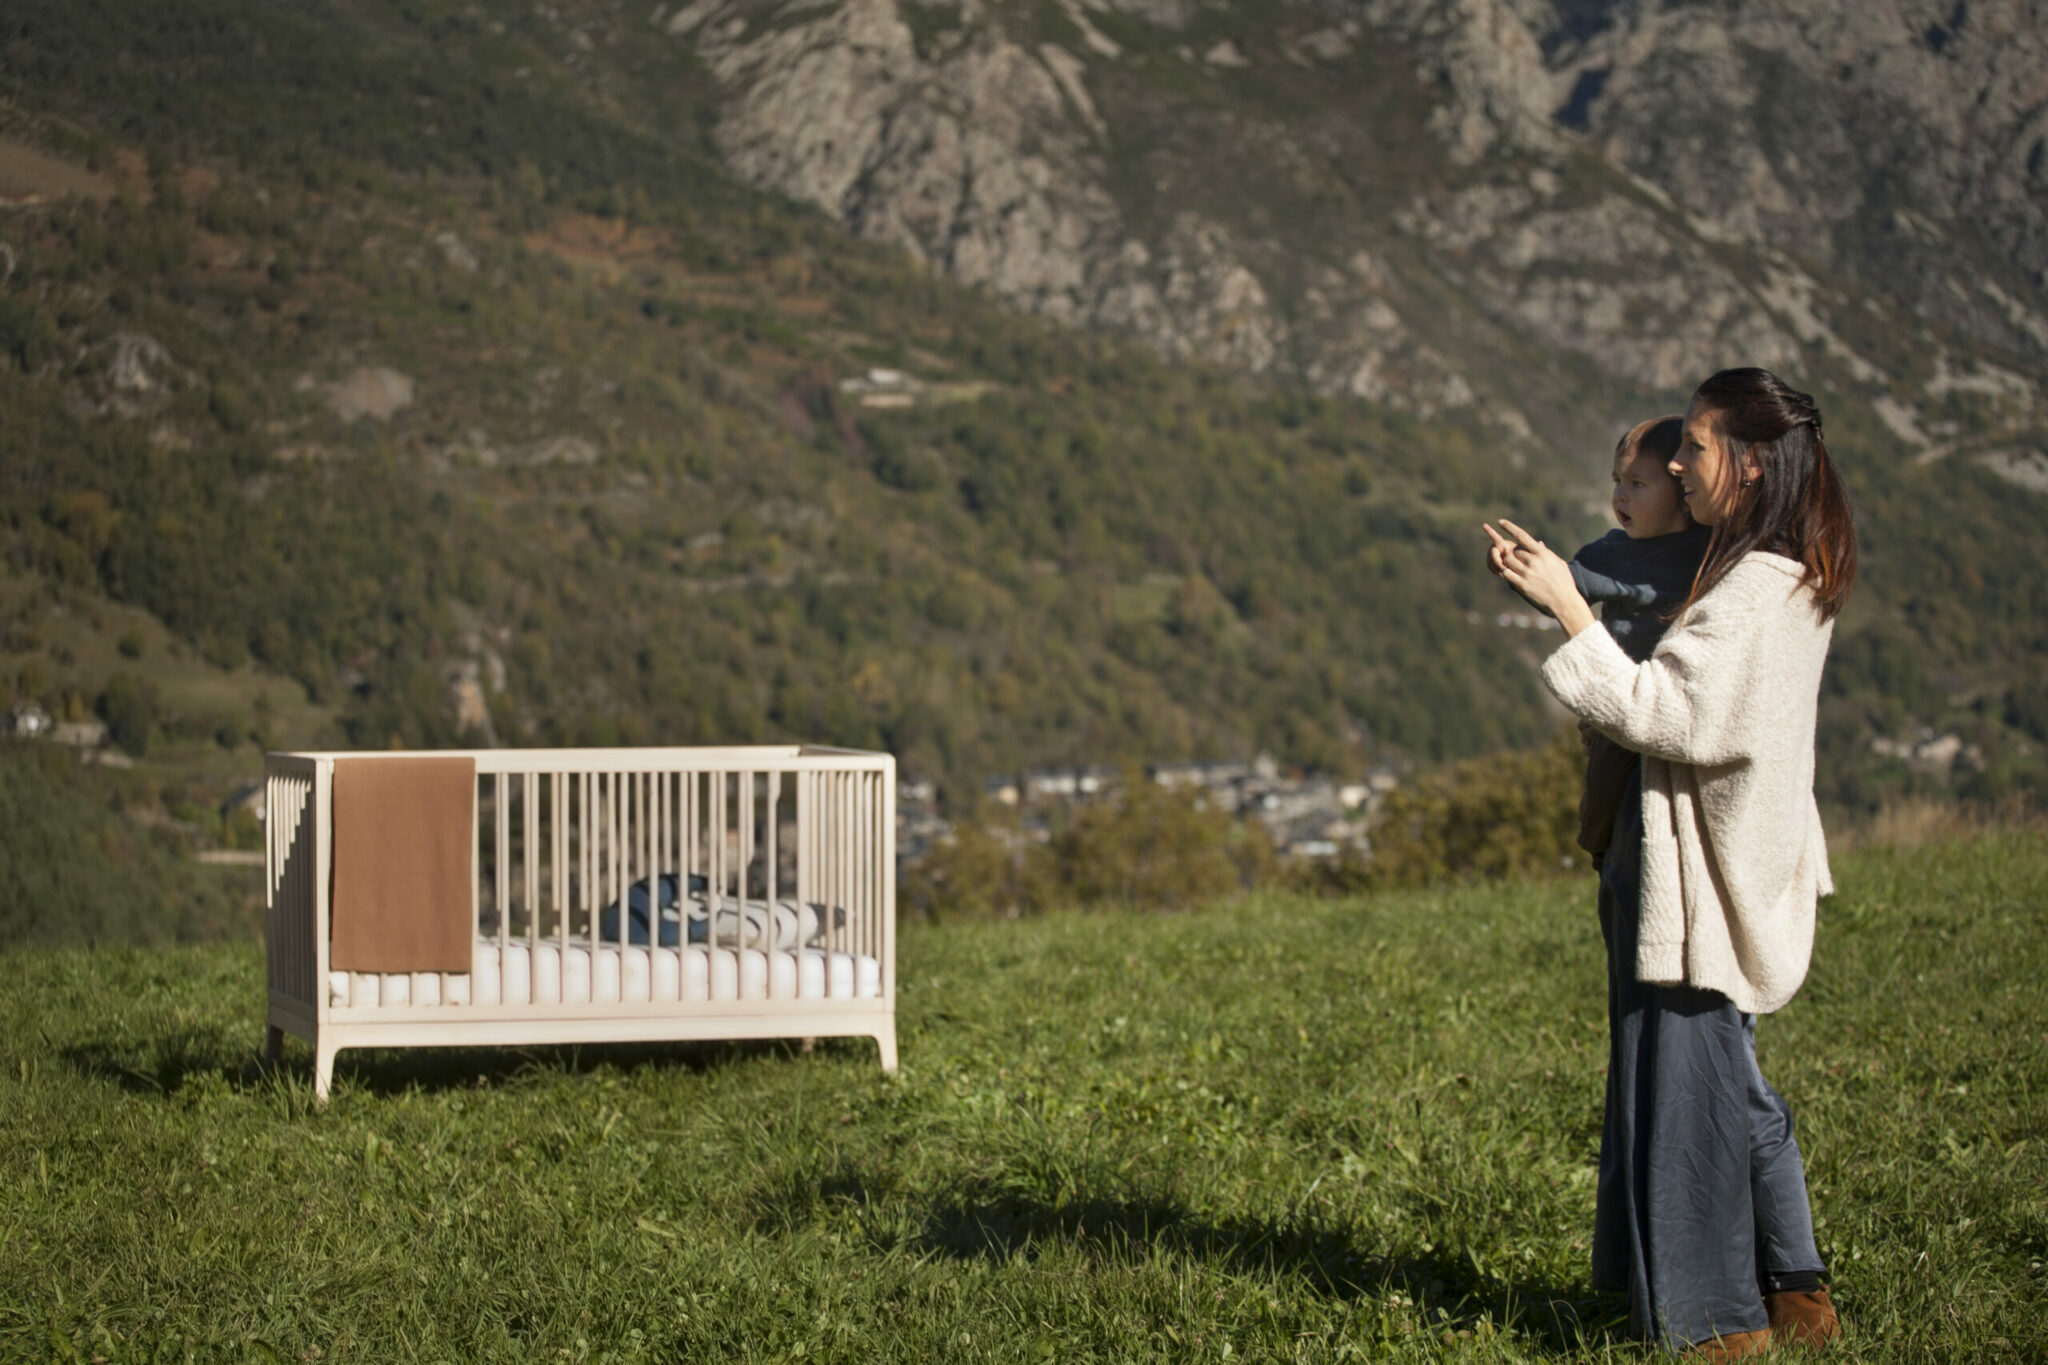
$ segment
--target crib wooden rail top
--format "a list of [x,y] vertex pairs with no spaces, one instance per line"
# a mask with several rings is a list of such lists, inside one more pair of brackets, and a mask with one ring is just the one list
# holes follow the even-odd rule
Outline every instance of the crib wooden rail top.
[[698,772],[766,772],[895,771],[895,756],[885,752],[804,744],[758,746],[597,748],[296,751],[272,751],[265,756],[271,766],[288,767],[342,759],[395,759],[429,757],[467,758],[473,761],[479,774],[512,773],[693,771]]

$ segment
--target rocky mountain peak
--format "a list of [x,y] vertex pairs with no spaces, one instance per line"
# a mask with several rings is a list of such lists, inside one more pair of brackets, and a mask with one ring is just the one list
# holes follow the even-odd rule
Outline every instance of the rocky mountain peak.
[[655,20],[668,40],[689,46],[722,86],[715,145],[740,178],[820,207],[860,235],[901,246],[950,276],[1056,321],[1136,332],[1165,352],[1430,413],[1468,407],[1518,442],[1570,446],[1626,417],[1560,401],[1557,367],[1577,368],[1580,388],[1669,393],[1723,363],[1758,362],[1933,415],[1937,372],[1989,362],[2023,376],[2025,397],[2001,397],[1999,423],[2027,425],[2048,360],[2047,71],[2044,5],[1765,0],[1671,7],[1630,0],[1314,0],[1273,15],[1216,0],[1062,0],[1054,6],[908,0],[696,0]]

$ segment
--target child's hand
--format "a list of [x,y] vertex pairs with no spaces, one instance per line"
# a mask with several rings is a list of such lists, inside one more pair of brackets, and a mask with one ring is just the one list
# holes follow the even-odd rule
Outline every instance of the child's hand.
[[1504,557],[1512,548],[1488,527],[1484,527],[1493,543],[1487,551],[1487,564],[1490,572],[1496,577],[1505,578]]

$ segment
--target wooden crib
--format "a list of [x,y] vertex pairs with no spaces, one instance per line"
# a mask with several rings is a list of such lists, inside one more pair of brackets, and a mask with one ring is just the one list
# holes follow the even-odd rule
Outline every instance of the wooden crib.
[[[471,751],[430,757],[474,762],[466,944],[469,970],[363,971],[335,965],[335,767],[429,754],[270,753],[266,761],[268,1053],[275,1062],[287,1031],[312,1045],[316,1096],[327,1097],[335,1054],[346,1048],[863,1036],[875,1038],[884,1070],[895,1070],[894,855],[895,768],[891,755],[813,746]],[[347,857],[362,857],[358,826]]]

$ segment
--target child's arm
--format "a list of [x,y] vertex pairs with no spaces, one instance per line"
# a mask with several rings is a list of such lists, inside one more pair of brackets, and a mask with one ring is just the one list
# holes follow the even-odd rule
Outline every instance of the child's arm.
[[1589,603],[1598,604],[1613,603],[1620,606],[1646,608],[1656,605],[1657,591],[1651,584],[1626,582],[1588,568],[1575,557],[1568,565],[1574,582],[1580,593]]
[[[1649,606],[1654,603],[1654,590],[1644,585],[1629,584],[1588,569],[1575,558],[1567,565],[1582,597],[1590,604],[1598,605],[1613,602],[1629,605]],[[1546,616],[1555,616],[1550,609],[1534,601],[1519,586],[1509,583],[1526,602]],[[1497,563],[1497,556],[1488,554],[1489,571],[1507,581]]]

